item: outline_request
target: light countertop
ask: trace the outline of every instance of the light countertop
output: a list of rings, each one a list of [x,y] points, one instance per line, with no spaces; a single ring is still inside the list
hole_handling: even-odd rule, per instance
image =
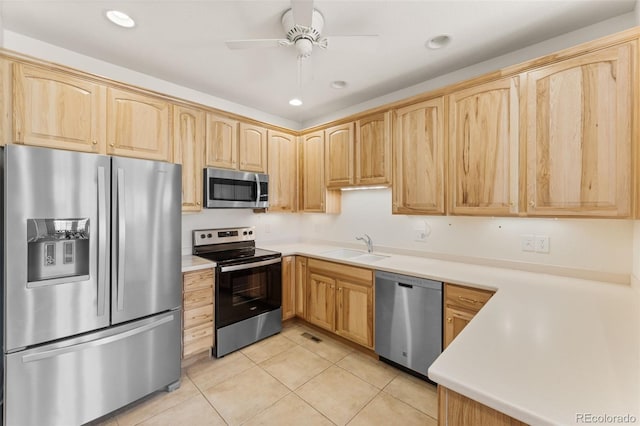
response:
[[[300,254],[360,266],[498,291],[471,322],[430,367],[428,377],[448,388],[522,421],[535,425],[585,424],[577,417],[583,414],[615,416],[632,415],[640,424],[640,293],[630,286],[582,279],[394,254],[375,263],[333,259],[322,254],[338,247],[318,244],[296,243],[292,244],[261,244],[262,248],[279,251],[284,255]]]
[[[212,261],[197,256],[191,255],[182,255],[182,272],[188,272],[203,269],[216,267],[216,263]]]

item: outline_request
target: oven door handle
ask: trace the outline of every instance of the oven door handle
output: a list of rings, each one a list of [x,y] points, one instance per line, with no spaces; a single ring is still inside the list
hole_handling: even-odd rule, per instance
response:
[[[243,270],[254,268],[256,267],[269,265],[279,263],[281,262],[281,258],[272,259],[244,264],[228,266],[224,266],[219,269],[221,273]]]

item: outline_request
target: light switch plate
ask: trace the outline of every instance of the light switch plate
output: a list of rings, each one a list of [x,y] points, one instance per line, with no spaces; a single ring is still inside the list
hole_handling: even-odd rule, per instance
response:
[[[535,250],[535,239],[534,235],[530,234],[524,234],[526,235],[521,235],[521,250],[527,252],[534,252]]]

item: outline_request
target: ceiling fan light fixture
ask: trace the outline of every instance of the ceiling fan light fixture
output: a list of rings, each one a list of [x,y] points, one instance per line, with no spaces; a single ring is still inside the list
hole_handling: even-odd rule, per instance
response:
[[[125,28],[132,28],[135,26],[135,22],[130,16],[123,12],[116,10],[110,10],[105,13],[107,19],[116,25]]]
[[[450,35],[442,34],[437,36],[436,36],[427,41],[426,46],[427,47],[431,49],[436,50],[442,48],[446,46],[450,43],[451,39]]]
[[[294,99],[289,100],[289,104],[293,106],[301,106],[303,103],[301,99],[297,98],[292,98]]]

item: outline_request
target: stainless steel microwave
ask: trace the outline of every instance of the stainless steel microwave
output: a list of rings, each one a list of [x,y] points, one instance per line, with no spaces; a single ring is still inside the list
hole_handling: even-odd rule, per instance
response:
[[[269,205],[268,201],[269,185],[269,178],[267,174],[256,173],[212,168],[205,168],[203,173],[204,177],[204,206],[207,208],[267,208]]]

